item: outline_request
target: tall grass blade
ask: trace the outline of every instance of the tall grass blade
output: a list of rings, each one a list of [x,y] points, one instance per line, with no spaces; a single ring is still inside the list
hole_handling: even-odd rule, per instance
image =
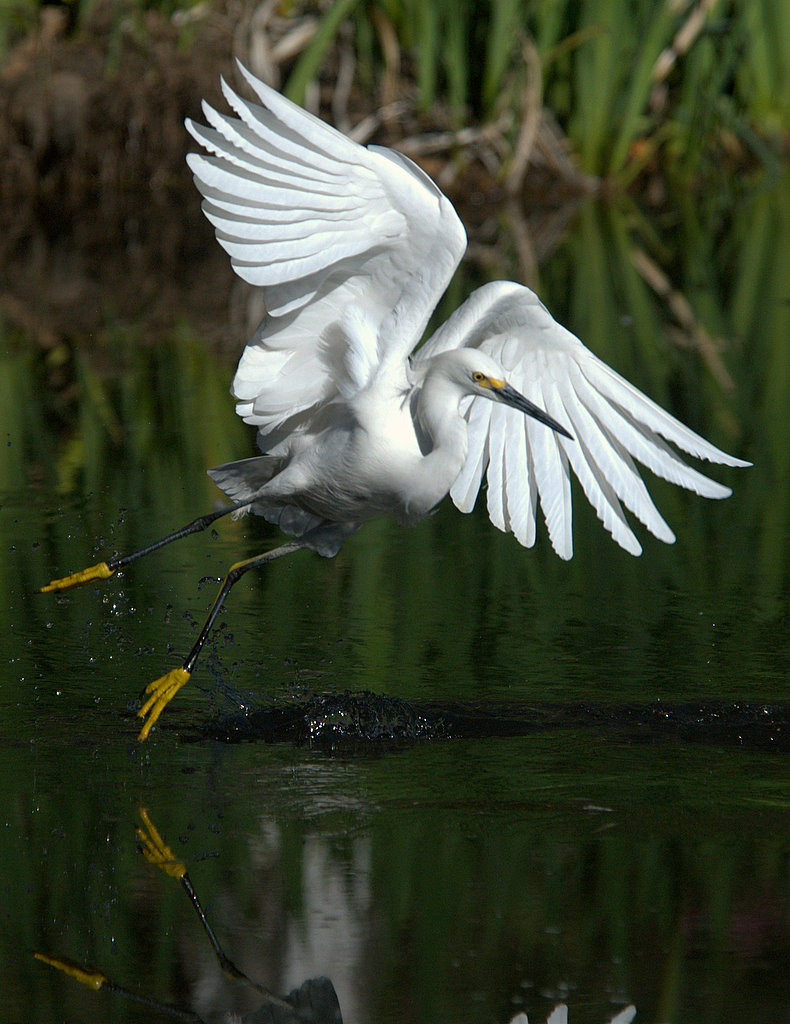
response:
[[[335,40],[341,24],[353,11],[359,0],[337,0],[323,16],[315,35],[297,62],[283,91],[288,98],[299,104],[303,104],[308,84],[316,78],[327,52]]]

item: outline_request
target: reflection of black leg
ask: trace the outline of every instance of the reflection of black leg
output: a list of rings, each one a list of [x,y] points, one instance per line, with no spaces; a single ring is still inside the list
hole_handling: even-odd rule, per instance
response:
[[[177,1008],[124,988],[112,982],[97,970],[84,967],[66,958],[52,957],[39,953],[34,953],[35,958],[65,973],[86,986],[95,990],[103,989],[122,996],[175,1019],[195,1024],[205,1024],[197,1014]]]
[[[203,646],[231,588],[249,570],[259,568],[279,557],[290,554],[305,547],[304,540],[295,540],[287,543],[271,551],[234,564],[228,572],[195,643],[182,666],[172,670],[148,685],[145,690],[147,699],[138,713],[138,717],[146,719],[138,737],[140,741],[145,740],[164,709],[182,687],[188,682]]]
[[[160,835],[144,808],[140,808],[139,812],[144,828],[136,827],[136,833],[140,841],[143,854],[149,862],[159,867],[172,877],[177,878],[188,896],[199,918],[211,945],[221,970],[227,977],[247,984],[260,994],[272,1005],[285,1008],[293,1015],[294,1009],[291,1003],[276,996],[263,986],[253,981],[228,958],[222,949],[211,927],[186,870],[186,866],[183,861],[178,860]]]
[[[245,507],[250,502],[239,502],[214,512],[200,517],[163,538],[131,554],[115,560],[102,562],[61,579],[53,580],[41,589],[42,593],[65,590],[101,579],[108,578],[127,564],[162,547],[191,534],[202,531],[221,517]]]

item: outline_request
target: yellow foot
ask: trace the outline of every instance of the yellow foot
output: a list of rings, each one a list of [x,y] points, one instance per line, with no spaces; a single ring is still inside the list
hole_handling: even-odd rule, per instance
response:
[[[189,680],[191,673],[182,666],[172,670],[148,685],[144,691],[149,697],[137,714],[144,719],[148,716],[138,736],[139,741],[145,740],[154,725],[169,702],[174,698],[177,693]]]
[[[107,982],[107,978],[97,970],[84,967],[68,959],[51,957],[37,952],[33,955],[40,961],[62,971],[88,987],[98,990]]]
[[[107,562],[101,562],[94,566],[86,568],[67,577],[53,580],[48,584],[39,589],[42,594],[55,591],[62,591],[90,583],[97,580],[106,579],[113,575],[116,570],[110,568]]]
[[[142,844],[142,852],[146,859],[151,863],[159,867],[172,877],[180,879],[186,874],[186,865],[181,861],[177,860],[175,856],[151,821],[145,808],[140,807],[139,812],[144,828],[136,827],[135,831]]]

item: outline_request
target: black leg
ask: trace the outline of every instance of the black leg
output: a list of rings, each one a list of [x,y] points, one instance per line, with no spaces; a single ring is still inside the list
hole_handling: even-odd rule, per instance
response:
[[[131,554],[115,560],[101,562],[96,565],[79,571],[61,579],[56,579],[40,589],[40,593],[58,592],[99,580],[108,578],[121,568],[133,561],[181,538],[203,530],[220,518],[251,504],[245,500],[200,517],[163,538]]]
[[[138,736],[139,741],[145,740],[164,709],[177,693],[189,680],[203,646],[231,588],[249,570],[259,568],[275,559],[292,553],[306,546],[304,540],[296,540],[287,543],[271,551],[234,564],[228,572],[195,643],[182,665],[170,671],[147,686],[145,692],[147,699],[138,713],[138,717],[146,720]]]

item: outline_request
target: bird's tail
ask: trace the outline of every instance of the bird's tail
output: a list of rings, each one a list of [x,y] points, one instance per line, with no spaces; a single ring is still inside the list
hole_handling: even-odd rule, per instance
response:
[[[248,501],[252,503],[261,490],[280,468],[280,460],[271,456],[263,455],[224,464],[208,470],[208,474],[221,490],[234,502]],[[256,507],[240,509],[238,514],[243,515],[250,511],[259,511]]]
[[[302,538],[309,533],[315,536],[305,544],[323,555],[331,557],[336,553],[346,536],[355,531],[360,524],[326,524],[322,519],[287,501],[267,493],[264,486],[282,469],[282,461],[275,456],[263,455],[225,464],[208,471],[209,475],[233,502],[245,501],[250,504],[234,513],[234,518],[251,512],[261,516],[293,537]]]

